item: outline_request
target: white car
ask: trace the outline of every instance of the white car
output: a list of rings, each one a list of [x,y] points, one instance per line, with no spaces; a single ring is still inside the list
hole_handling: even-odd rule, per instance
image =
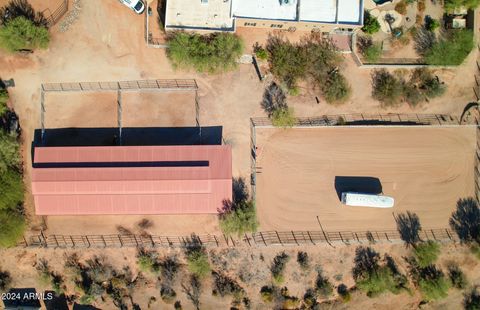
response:
[[[142,0],[118,0],[122,3],[134,11],[138,14],[142,14],[145,9],[145,5]]]

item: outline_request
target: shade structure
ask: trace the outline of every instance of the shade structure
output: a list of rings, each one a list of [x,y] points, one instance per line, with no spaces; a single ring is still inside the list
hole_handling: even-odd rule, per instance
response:
[[[32,179],[32,191],[37,215],[85,215],[166,214],[200,214],[217,213],[224,201],[232,199],[232,162],[231,147],[224,145],[195,145],[193,146],[111,146],[89,147],[35,147],[34,152]]]

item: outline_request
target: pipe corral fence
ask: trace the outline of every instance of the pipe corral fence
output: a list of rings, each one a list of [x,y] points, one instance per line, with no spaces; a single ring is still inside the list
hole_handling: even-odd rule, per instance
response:
[[[119,81],[95,82],[75,82],[53,83],[45,83],[41,85],[40,103],[41,107],[41,137],[43,142],[45,133],[45,93],[54,92],[117,92],[117,111],[119,134],[120,144],[122,136],[122,92],[143,92],[147,91],[160,92],[185,91],[195,91],[195,114],[196,125],[199,129],[201,135],[201,130],[199,116],[198,86],[195,79],[157,79],[155,80],[141,80]]]
[[[68,10],[68,0],[62,0],[59,6],[55,9],[53,11],[49,9],[44,10],[42,13],[45,17],[47,21],[48,25],[48,27],[53,27],[65,14]]]
[[[194,240],[208,247],[256,247],[273,246],[328,245],[332,246],[344,244],[402,243],[400,234],[397,230],[375,231],[341,231],[331,232],[320,230],[318,231],[267,231],[245,234],[239,237],[212,234],[206,235],[174,236],[141,235],[127,234],[97,235],[46,235],[42,232],[37,235],[32,235],[23,239],[19,246],[28,247],[59,248],[111,248],[134,247],[155,248],[168,247],[181,248],[188,247]],[[424,229],[419,233],[422,240],[431,240],[441,242],[458,242],[456,235],[446,228]]]

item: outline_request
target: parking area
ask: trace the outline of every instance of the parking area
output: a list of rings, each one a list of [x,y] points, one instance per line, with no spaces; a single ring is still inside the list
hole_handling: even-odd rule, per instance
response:
[[[442,228],[448,226],[448,220],[459,198],[474,195],[473,173],[474,169],[475,127],[324,127],[286,130],[258,129],[257,139],[259,155],[257,163],[257,206],[261,230],[319,230],[319,222],[326,231],[350,231],[391,230],[396,228],[393,214],[409,211],[417,213],[424,228]],[[394,207],[385,209],[346,206],[341,203],[339,197],[342,191],[363,191],[377,193],[381,192],[396,199]]]

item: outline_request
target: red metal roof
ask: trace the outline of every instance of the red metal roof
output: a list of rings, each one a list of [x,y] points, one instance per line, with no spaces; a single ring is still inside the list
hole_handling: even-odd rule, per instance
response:
[[[217,209],[221,208],[224,200],[232,199],[232,159],[230,146],[211,145],[207,146],[122,146],[88,147],[36,147],[34,153],[34,166],[32,176],[32,190],[34,197],[37,215],[76,215],[99,214],[175,214],[198,213],[217,213]]]

